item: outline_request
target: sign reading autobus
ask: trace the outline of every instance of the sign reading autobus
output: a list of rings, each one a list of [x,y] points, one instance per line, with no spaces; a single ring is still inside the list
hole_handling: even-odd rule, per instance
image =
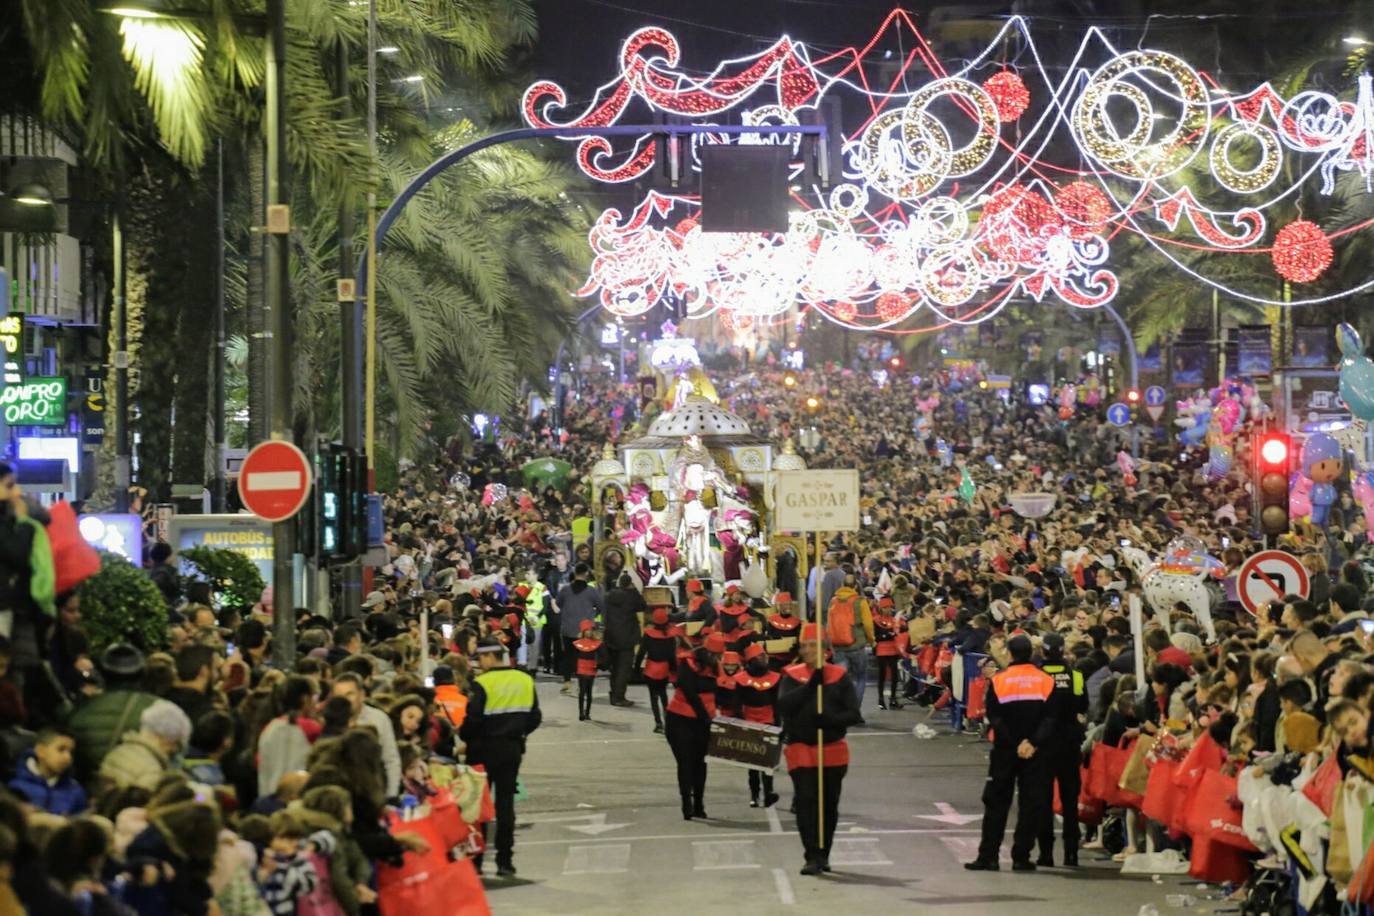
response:
[[[6,424],[12,426],[60,426],[66,423],[66,402],[67,386],[65,377],[31,378],[18,384],[8,384],[0,392],[0,404]]]

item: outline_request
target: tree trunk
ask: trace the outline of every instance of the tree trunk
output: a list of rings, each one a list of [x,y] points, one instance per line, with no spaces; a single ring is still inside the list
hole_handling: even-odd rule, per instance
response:
[[[268,372],[269,346],[266,337],[266,292],[264,268],[265,245],[263,232],[258,228],[250,229],[247,268],[246,326],[248,342],[248,400],[249,408],[248,443],[250,447],[267,438],[270,407],[268,400]],[[265,226],[265,151],[260,137],[250,136],[247,142],[248,189],[252,227]]]
[[[189,198],[185,221],[187,275],[176,334],[177,374],[173,405],[172,482],[180,484],[208,483],[211,477],[206,468],[210,398],[210,371],[214,329],[216,250],[214,194],[215,181],[208,168],[188,191]]]

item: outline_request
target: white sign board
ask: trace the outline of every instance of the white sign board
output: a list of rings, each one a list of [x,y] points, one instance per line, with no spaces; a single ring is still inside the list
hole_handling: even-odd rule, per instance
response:
[[[859,478],[857,469],[811,470],[779,472],[777,476],[774,525],[778,531],[854,531],[860,528]]]

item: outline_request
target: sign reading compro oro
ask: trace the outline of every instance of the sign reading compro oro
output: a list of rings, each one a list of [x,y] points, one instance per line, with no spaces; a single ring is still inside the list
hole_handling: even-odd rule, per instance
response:
[[[811,470],[779,472],[777,476],[774,527],[781,531],[856,531],[860,528],[859,478],[857,469],[839,469],[835,470]]]

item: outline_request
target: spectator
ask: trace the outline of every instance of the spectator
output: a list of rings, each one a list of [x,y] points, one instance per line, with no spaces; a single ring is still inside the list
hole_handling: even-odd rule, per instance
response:
[[[216,706],[212,697],[218,670],[218,653],[208,645],[188,645],[180,650],[175,657],[175,679],[171,688],[163,697],[181,708],[192,722],[196,723]]]
[[[371,865],[352,836],[353,814],[350,796],[344,788],[330,785],[313,788],[306,792],[296,815],[312,830],[328,830],[333,836],[335,847],[329,858],[329,879],[334,897],[346,916],[360,916],[363,907],[376,902],[376,893],[369,887],[372,871]]]
[[[33,749],[20,759],[15,777],[10,780],[9,788],[37,807],[54,815],[69,816],[84,811],[87,806],[87,797],[84,789],[71,773],[75,743],[70,734],[56,728],[48,728],[38,733]]]
[[[635,705],[625,696],[636,652],[640,639],[640,615],[647,610],[641,593],[634,587],[629,574],[620,574],[616,587],[607,594],[604,616],[604,641],[608,654],[610,673],[610,705],[626,707]]]
[[[350,701],[354,711],[356,725],[374,730],[378,740],[385,774],[383,783],[384,797],[393,797],[399,788],[401,772],[399,753],[390,720],[385,712],[367,704],[363,678],[356,674],[344,673],[336,677],[332,690],[334,696],[340,696]]]
[[[173,548],[165,542],[159,541],[152,546],[149,554],[151,565],[147,574],[160,591],[169,610],[177,607],[181,598],[180,575],[175,565]]]
[[[234,747],[234,732],[235,724],[232,716],[225,712],[211,709],[194,722],[189,745],[181,765],[193,781],[216,788],[227,787],[227,780],[221,766],[221,760]]]
[[[139,730],[126,732],[122,740],[106,754],[100,765],[100,775],[118,787],[134,786],[155,790],[173,758],[184,748],[191,735],[191,723],[180,708],[166,700],[157,699],[147,706],[139,716]]]
[[[141,689],[145,664],[143,654],[136,648],[127,644],[113,644],[101,654],[99,666],[105,685],[104,691],[85,700],[72,713],[66,724],[76,743],[76,776],[84,782],[93,776],[105,757],[131,728],[139,721],[144,710],[159,698]]]
[[[275,692],[275,705],[279,714],[268,723],[258,740],[258,794],[269,794],[286,773],[304,769],[311,744],[319,737],[322,727],[312,716],[315,709],[315,685],[310,679],[299,676],[290,676],[281,683]]]

